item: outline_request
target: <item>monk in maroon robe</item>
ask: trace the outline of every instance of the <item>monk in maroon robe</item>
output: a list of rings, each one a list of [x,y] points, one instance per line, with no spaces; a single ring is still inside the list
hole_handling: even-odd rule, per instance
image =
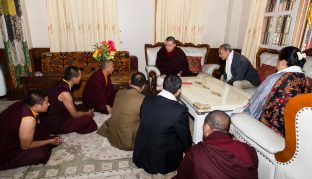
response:
[[[1,133],[0,138],[0,170],[4,170],[33,164],[46,163],[50,157],[52,145],[57,145],[61,143],[60,137],[50,137],[48,132],[49,131],[43,128],[38,117],[38,113],[47,111],[49,105],[48,101],[48,97],[37,91],[31,91],[26,97],[24,101],[20,101],[15,103],[10,106],[0,114],[0,123],[1,121],[0,129]]]
[[[189,76],[195,76],[198,74],[190,72],[189,66],[186,55],[185,54],[180,48],[176,46],[176,43],[175,38],[170,36],[166,38],[165,45],[158,51],[157,56],[156,62],[156,66],[160,71],[161,75],[166,75],[166,76],[170,75]]]
[[[114,62],[106,60],[108,61],[103,62],[100,70],[99,70],[93,74],[92,75],[89,79],[84,89],[82,97],[82,101],[84,105],[90,108],[93,108],[95,111],[100,112],[106,114],[111,113],[116,91],[113,87],[112,82],[110,76],[114,70],[113,63]]]
[[[204,141],[200,142],[189,149],[186,153],[184,158],[180,164],[177,175],[173,179],[209,179],[220,178],[224,179],[231,178],[245,178],[251,179],[258,178],[258,174],[257,170],[258,166],[258,158],[255,149],[242,142],[232,139],[230,135],[228,134],[230,122],[230,117],[225,113],[221,111],[213,111],[206,117],[203,128],[204,137]]]
[[[71,92],[71,87],[76,84],[79,84],[81,77],[81,72],[79,68],[75,66],[70,66],[65,69],[64,75],[64,79],[54,88],[49,91],[49,97],[50,107],[47,113],[42,116],[44,125],[48,127],[52,133],[57,134],[61,134],[75,132],[82,134],[90,133],[97,130],[97,126],[93,118],[94,114],[92,109],[88,109],[83,107],[83,105],[74,105],[73,98]]]

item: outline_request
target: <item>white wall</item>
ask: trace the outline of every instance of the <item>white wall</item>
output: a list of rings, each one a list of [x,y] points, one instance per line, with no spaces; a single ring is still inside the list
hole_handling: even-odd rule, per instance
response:
[[[249,0],[235,0],[235,2],[230,0],[228,4],[227,21],[225,38],[225,42],[231,44],[232,47],[235,48],[241,49],[243,45],[244,40],[247,27],[249,18],[249,11],[251,3],[251,1]]]
[[[203,43],[208,43],[212,48],[216,48],[223,43],[231,43],[234,48],[242,48],[244,36],[248,21],[248,16],[250,4],[250,0],[235,0],[235,4],[232,0],[204,0],[204,11],[203,34]],[[121,46],[121,50],[125,50],[129,51],[131,55],[136,55],[139,60],[139,70],[144,71],[145,64],[144,43],[154,43],[154,28],[155,0],[118,0],[118,15],[120,32]],[[41,48],[49,47],[49,41],[47,24],[46,1],[42,0],[24,0],[25,4],[27,18],[30,32],[28,34],[29,42],[29,46],[33,48]],[[0,49],[3,45],[0,42]]]
[[[129,51],[131,55],[137,55],[139,62],[139,71],[144,72],[145,70],[145,62],[144,43],[154,43],[154,15],[155,11],[154,4],[154,0],[118,0],[118,10],[119,14],[118,15],[120,32],[121,46],[121,50],[125,50]]]
[[[227,10],[228,12],[227,6],[229,0],[204,0],[204,9],[203,36],[203,43],[208,43],[212,48],[219,47],[223,42],[224,44],[226,28],[227,16]]]
[[[28,39],[29,45],[29,47],[36,48],[47,48],[51,45],[49,45],[48,28],[48,23],[47,18],[48,20],[46,9],[46,1],[44,0],[24,0],[26,5],[27,17],[24,17],[28,19],[28,25],[30,30],[30,34],[28,34],[28,37],[30,36],[31,40],[29,39]]]

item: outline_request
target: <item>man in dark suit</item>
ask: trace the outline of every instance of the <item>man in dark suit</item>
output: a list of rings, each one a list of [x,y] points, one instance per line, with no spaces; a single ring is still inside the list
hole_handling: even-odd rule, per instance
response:
[[[133,160],[137,167],[142,168],[147,172],[153,174],[159,173],[164,174],[177,170],[180,162],[183,157],[183,152],[192,145],[192,141],[188,118],[188,109],[177,101],[176,97],[180,94],[181,86],[181,80],[179,76],[175,75],[170,75],[165,78],[164,83],[164,90],[161,91],[158,96],[146,96],[141,106],[140,119],[140,125],[136,136],[134,148]]]
[[[229,84],[235,86],[239,86],[243,88],[247,88],[259,86],[260,82],[260,79],[258,74],[256,70],[252,65],[248,59],[244,56],[236,52],[234,52],[229,44],[224,44],[219,47],[219,56],[222,60],[226,60],[226,64],[224,76],[223,76],[225,81]]]

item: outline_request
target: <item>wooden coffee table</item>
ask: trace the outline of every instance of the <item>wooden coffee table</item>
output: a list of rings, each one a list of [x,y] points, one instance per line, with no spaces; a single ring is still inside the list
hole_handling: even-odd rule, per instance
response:
[[[234,110],[242,107],[248,104],[249,94],[222,81],[212,77],[208,76],[202,76],[200,77],[182,77],[182,81],[183,81],[181,94],[180,101],[186,105],[190,114],[194,117],[194,127],[193,140],[195,144],[201,141],[203,135],[202,128],[205,118],[212,110],[221,110],[225,112],[230,115]],[[193,105],[197,103],[207,106],[207,109],[199,109]]]

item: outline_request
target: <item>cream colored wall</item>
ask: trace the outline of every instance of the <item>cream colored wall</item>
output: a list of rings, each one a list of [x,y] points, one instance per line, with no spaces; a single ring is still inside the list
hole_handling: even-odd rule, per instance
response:
[[[224,44],[225,36],[227,19],[228,3],[229,0],[204,0],[204,12],[203,33],[203,43],[207,43],[212,47],[219,47],[223,42]]]
[[[46,0],[23,0],[24,3],[25,1],[25,6],[27,15],[26,19],[28,19],[28,27],[30,30],[30,35],[28,32],[28,36],[30,39],[28,37],[29,46],[31,48],[47,48],[51,45],[49,45],[48,28],[47,29],[48,24],[47,19],[48,19],[46,11]]]
[[[216,48],[223,43],[230,43],[235,48],[242,48],[244,36],[248,21],[248,16],[250,4],[250,0],[204,0],[204,11],[203,34],[203,43],[208,43],[212,48]],[[144,71],[145,64],[144,43],[154,43],[154,22],[155,0],[118,0],[118,15],[120,32],[121,46],[121,50],[125,50],[129,51],[131,55],[136,55],[139,60],[139,70]],[[27,30],[30,31],[27,35],[30,48],[41,48],[49,47],[49,42],[47,26],[46,1],[44,0],[23,0],[24,5],[23,9],[26,9]],[[3,42],[0,43],[0,48],[3,48]]]
[[[126,50],[130,52],[130,54],[138,56],[139,61],[139,71],[145,72],[145,62],[144,43],[154,43],[154,0],[118,0],[118,15],[120,32],[121,46],[122,50]]]
[[[227,43],[231,44],[233,48],[236,48],[241,49],[243,45],[245,35],[248,23],[249,15],[249,11],[251,3],[251,1],[249,0],[239,0],[231,1],[232,0],[228,1],[226,27],[225,37],[224,41]]]

